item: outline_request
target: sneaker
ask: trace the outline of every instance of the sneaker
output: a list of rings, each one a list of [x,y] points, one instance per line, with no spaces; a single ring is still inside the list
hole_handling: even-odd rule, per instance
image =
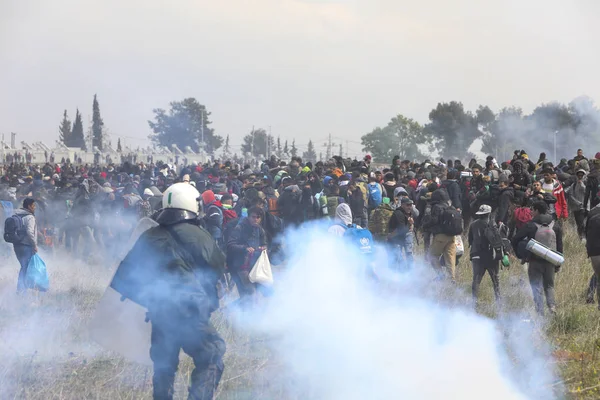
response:
[[[549,307],[549,312],[554,315],[556,315],[557,311],[556,310],[556,306],[553,306]]]

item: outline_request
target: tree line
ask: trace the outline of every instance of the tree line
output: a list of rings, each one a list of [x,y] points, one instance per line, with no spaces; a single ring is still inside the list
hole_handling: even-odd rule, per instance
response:
[[[467,151],[478,138],[482,141],[481,152],[509,160],[514,149],[527,149],[531,151],[545,152],[549,157],[564,158],[572,157],[574,149],[600,145],[600,112],[590,97],[583,96],[575,99],[568,104],[552,102],[539,105],[529,114],[525,114],[521,108],[516,106],[506,107],[495,112],[488,106],[480,105],[474,112],[465,109],[461,102],[455,101],[440,103],[429,113],[429,122],[423,125],[401,114],[394,117],[383,127],[377,127],[360,138],[364,151],[372,154],[374,160],[378,162],[390,162],[395,155],[399,155],[401,159],[414,160],[428,158],[433,151],[445,158],[471,158]]]
[[[542,104],[526,115],[521,108],[516,106],[506,107],[494,112],[490,107],[481,105],[474,111],[466,110],[462,102],[454,101],[438,104],[429,114],[429,121],[423,125],[413,119],[400,114],[394,116],[384,127],[377,127],[360,138],[364,151],[370,153],[376,162],[389,162],[396,154],[402,159],[415,160],[430,157],[433,152],[445,158],[463,158],[472,156],[466,152],[477,139],[481,141],[481,152],[505,159],[509,158],[514,149],[526,149],[543,152],[553,157],[555,148],[557,158],[572,156],[573,147],[600,146],[600,112],[591,98],[583,96],[575,99],[567,104],[556,102]],[[181,101],[170,102],[168,110],[158,108],[153,110],[154,117],[148,123],[152,133],[148,136],[152,143],[172,149],[173,144],[183,151],[189,149],[195,152],[204,151],[213,156],[221,148],[221,156],[227,160],[239,156],[232,149],[228,134],[224,139],[211,127],[210,112],[194,98],[187,98]],[[323,158],[323,153],[318,154],[314,141],[309,140],[307,150],[300,153],[294,139],[290,145],[261,128],[253,129],[244,137],[240,150],[242,156],[249,155],[258,158],[274,155],[281,159],[300,156],[305,160],[314,162]],[[81,114],[77,108],[74,123],[70,122],[66,109],[59,128],[60,140],[69,147],[75,147],[88,150]],[[102,151],[106,145],[106,134],[96,94],[92,106],[92,123],[89,132],[93,146]],[[331,142],[327,147],[326,158],[333,154]],[[117,145],[117,151],[121,151],[120,138]],[[340,144],[339,155],[344,153]]]
[[[69,118],[67,110],[64,111],[62,120],[59,127],[59,140],[68,147],[79,148],[87,152],[88,144],[84,132],[82,116],[77,107],[74,123]],[[92,147],[96,147],[101,151],[104,149],[105,143],[104,123],[101,117],[97,95],[94,95],[92,109],[92,125],[89,132],[92,140]]]

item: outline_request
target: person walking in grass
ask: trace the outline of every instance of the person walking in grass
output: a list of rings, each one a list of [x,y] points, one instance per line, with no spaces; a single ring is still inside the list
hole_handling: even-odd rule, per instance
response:
[[[490,215],[493,209],[488,205],[482,205],[475,214],[476,220],[470,224],[468,235],[468,239],[470,250],[470,257],[472,264],[473,272],[472,291],[473,301],[476,306],[478,299],[479,287],[484,276],[487,270],[492,282],[497,305],[500,301],[499,274],[500,268],[499,261],[494,259],[494,250],[486,234],[488,229],[497,229],[490,220]]]
[[[524,245],[520,242],[527,243],[529,240],[534,239],[554,251],[561,253],[563,252],[563,242],[562,231],[559,225],[548,212],[548,205],[542,201],[538,201],[533,204],[532,209],[533,220],[518,230],[513,239],[513,248],[518,249],[522,249]],[[544,311],[543,296],[546,295],[546,303],[552,315],[556,313],[556,306],[554,284],[555,274],[559,271],[560,267],[556,267],[547,261],[528,252],[526,256],[529,261],[528,273],[536,310],[539,315],[544,315]]]
[[[35,217],[36,203],[33,198],[26,198],[23,202],[23,207],[15,212],[15,214],[7,219],[4,235],[5,241],[13,244],[15,254],[20,264],[20,271],[18,276],[17,293],[22,293],[27,290],[26,277],[28,265],[33,255],[37,253],[37,226]]]

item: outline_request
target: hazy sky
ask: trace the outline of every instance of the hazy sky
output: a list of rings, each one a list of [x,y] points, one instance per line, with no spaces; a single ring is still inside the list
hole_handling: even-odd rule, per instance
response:
[[[310,138],[321,143],[328,133],[350,140],[352,153],[360,151],[360,136],[400,113],[425,123],[429,112],[440,101],[460,100],[471,110],[484,103],[495,109],[508,105],[521,105],[527,113],[539,103],[554,100],[567,102],[583,93],[600,100],[600,3],[596,0],[426,0],[337,0],[0,0],[0,133],[18,132],[18,140],[41,140],[53,145],[64,108],[72,118],[78,106],[86,122],[90,118],[93,94],[98,93],[102,115],[115,143],[118,135],[134,146],[144,144],[153,108],[168,106],[168,102],[194,96],[212,112],[213,126],[220,135],[231,134],[232,144],[239,145],[252,126],[268,128],[284,139],[296,138],[301,149]]]

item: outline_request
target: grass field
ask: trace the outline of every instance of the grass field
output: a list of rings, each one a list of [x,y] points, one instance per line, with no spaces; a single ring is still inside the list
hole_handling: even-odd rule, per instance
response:
[[[51,292],[44,294],[30,293],[24,297],[15,296],[17,262],[9,252],[0,272],[0,399],[151,399],[151,368],[131,363],[114,354],[105,351],[90,340],[86,326],[112,274],[109,268],[77,262],[67,262],[65,257],[58,256],[48,260],[51,282]],[[559,379],[552,383],[559,397],[574,399],[600,399],[600,321],[597,306],[585,304],[585,290],[592,272],[583,245],[571,227],[567,227],[565,236],[566,262],[556,280],[558,314],[543,321],[535,318],[526,271],[514,260],[510,269],[501,273],[501,288],[504,298],[502,315],[514,313],[537,327],[538,341],[550,343],[554,357],[547,360],[548,367],[555,365],[561,373]],[[269,345],[273,338],[253,336],[234,328],[220,311],[214,314],[214,323],[229,345],[225,360],[226,369],[218,393],[218,399],[319,399],[318,394],[305,392],[302,383],[286,372]],[[467,258],[463,257],[458,268],[459,292],[455,290],[434,291],[424,294],[444,303],[463,304],[470,300],[470,281],[472,276]],[[482,284],[478,313],[494,318],[498,317],[490,281],[486,275]],[[176,398],[186,398],[188,381],[192,365],[187,356],[180,366],[176,386]]]

